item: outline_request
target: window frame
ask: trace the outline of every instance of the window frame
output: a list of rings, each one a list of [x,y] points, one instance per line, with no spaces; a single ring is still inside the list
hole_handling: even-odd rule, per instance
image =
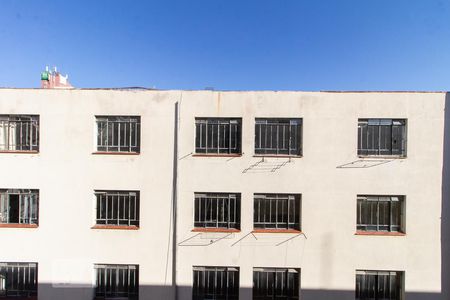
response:
[[[19,227],[23,226],[36,227],[39,225],[39,196],[40,194],[38,189],[0,189],[0,227]],[[17,210],[18,218],[18,222],[10,222],[11,216],[11,195],[18,196],[18,212]],[[3,213],[1,212],[5,212],[5,217],[2,217]],[[27,211],[24,214],[23,210]],[[29,220],[24,222],[24,219]],[[24,215],[28,216],[26,219]]]
[[[357,232],[368,233],[377,233],[381,234],[386,233],[395,233],[404,234],[406,231],[405,223],[406,201],[406,196],[402,195],[357,195],[356,220],[356,226]],[[376,203],[375,219],[376,224],[366,224],[362,223],[362,219],[364,216],[361,210],[363,209],[362,201]],[[380,214],[380,203],[388,202],[389,224],[381,224],[383,218]],[[393,215],[393,203],[398,203],[398,211],[395,217]],[[393,221],[396,217],[398,220],[398,225]],[[372,215],[373,211],[367,214]],[[385,215],[384,219],[386,219]]]
[[[364,283],[359,283],[358,276],[374,276],[373,288],[370,290],[376,294],[372,296],[376,299],[380,297],[378,294],[380,293],[378,284],[380,280],[380,276],[391,276],[395,275],[396,277],[395,287],[397,296],[394,296],[394,298],[390,298],[390,300],[405,300],[405,285],[404,281],[405,277],[405,272],[403,271],[378,270],[356,270],[355,283],[355,300],[362,300],[367,299],[367,292],[361,291],[360,285]],[[362,294],[360,298],[358,294]]]
[[[95,154],[141,154],[141,131],[142,125],[141,120],[141,116],[135,115],[95,115]],[[125,140],[121,138],[121,123],[129,124],[129,137]],[[102,122],[106,124],[106,132],[103,136],[102,128],[98,125]],[[118,123],[117,134],[114,132],[115,125],[112,125],[112,133],[110,133],[110,124],[114,124]],[[131,132],[132,123],[134,126],[134,145],[133,142],[133,138]],[[117,136],[118,142],[114,145],[114,137]],[[125,135],[127,135],[127,129],[125,125]],[[109,141],[110,134],[112,137],[112,141]],[[106,136],[106,140],[102,141],[104,136]],[[121,141],[129,142],[123,144]]]
[[[240,280],[240,268],[232,266],[193,266],[192,300],[220,299],[235,300],[239,300]],[[210,275],[206,272],[214,272],[214,285],[212,289],[205,284],[202,286],[196,285],[200,280],[201,275],[204,283],[206,283],[206,278],[211,279],[208,275]],[[217,283],[218,277],[222,277],[218,280],[222,279],[221,284],[225,279],[226,285],[225,294],[218,294],[217,289],[218,291]],[[232,282],[235,285],[230,285],[230,279]],[[218,276],[219,271],[223,275]],[[237,281],[237,287],[235,282]]]
[[[279,157],[302,157],[303,153],[303,118],[284,118],[286,117],[278,118],[262,118],[258,117],[260,118],[255,118],[254,135],[254,156],[263,156],[268,157],[272,156]],[[276,138],[279,139],[279,127],[288,125],[288,131],[287,135],[289,139],[287,153],[281,153],[280,147],[278,142],[275,148],[263,147],[258,148],[257,145],[259,141],[260,147],[263,143],[261,134],[262,130],[261,127],[264,125],[270,127],[272,133],[272,127],[275,126],[277,131]],[[295,147],[291,147],[292,145],[293,133],[296,139]],[[296,134],[291,132],[293,125],[297,132]],[[267,137],[267,128],[266,131],[265,140],[265,144],[268,144]],[[274,135],[270,135],[271,141]],[[296,122],[298,124],[292,124]],[[258,136],[258,131],[259,133],[259,139]],[[283,121],[288,123],[283,123]],[[291,149],[296,149],[295,151]],[[257,126],[260,125],[260,128]]]
[[[193,220],[194,230],[222,230],[239,231],[241,227],[241,193],[213,192],[194,192],[194,205]],[[226,201],[228,203],[223,202],[223,207],[228,207],[228,214],[227,216],[228,220],[225,220],[225,208],[222,214],[223,220],[221,223],[218,217],[219,213],[219,200]],[[216,201],[216,220],[213,219],[214,215],[214,206],[213,201]],[[202,220],[202,206],[206,212],[204,214],[204,220]],[[202,205],[199,204],[202,199],[206,199]],[[210,209],[209,220],[208,217],[208,210]],[[231,214],[233,210],[234,221]],[[232,201],[234,201],[234,205],[232,209]],[[207,201],[211,202],[209,206]],[[222,224],[227,226],[218,226]],[[215,226],[211,225],[215,222]]]
[[[407,158],[407,136],[408,118],[359,118],[358,121],[357,150],[358,157],[378,157],[401,158]],[[389,145],[390,149],[382,149],[381,141],[382,131],[382,126],[389,126],[390,134],[390,141]],[[375,138],[371,139],[373,144],[378,144],[377,148],[375,145],[371,148],[368,147],[369,126],[378,126],[378,131],[376,135],[377,143],[375,142]],[[397,149],[394,148],[394,144],[398,144],[394,138],[394,128],[400,128],[401,139],[399,144],[401,148]],[[362,138],[364,129],[362,126],[364,123],[367,128],[367,142],[366,140],[367,148],[362,148],[363,140]],[[385,145],[387,140],[385,138]]]
[[[4,146],[0,143],[0,153],[38,153],[40,145],[40,116],[35,114],[2,114],[0,117],[0,133],[2,132],[1,127],[6,128],[2,130],[7,133],[6,143]],[[23,128],[25,123],[25,132],[28,137],[23,140],[29,143],[23,145],[21,140],[19,145],[17,144],[11,145],[11,123],[17,124],[21,124],[19,133],[21,138],[23,137]],[[21,149],[12,149],[12,146],[18,147]],[[26,145],[30,148],[23,149]],[[3,127],[3,124],[8,124],[7,126]]]
[[[139,300],[139,264],[99,264],[94,264],[95,276],[94,295],[94,299],[122,299]],[[118,270],[126,270],[128,286],[126,294],[116,291],[107,290],[108,285],[103,283],[103,281],[107,281],[109,277],[111,282],[112,282],[115,277],[115,286],[110,286],[110,289],[117,289],[119,279],[120,275]],[[130,286],[130,277],[133,277],[134,284]],[[106,277],[101,279],[103,284],[99,285],[99,277]],[[117,272],[113,275],[111,274],[113,269]],[[135,273],[132,275],[131,269]],[[102,273],[98,270],[103,270],[103,273]],[[111,272],[109,276],[107,271]],[[121,278],[124,279],[125,277]]]
[[[301,284],[301,268],[281,267],[253,267],[253,278],[252,299],[259,300],[257,299],[266,300],[270,299],[274,300],[278,299],[289,300],[300,300]],[[262,279],[260,281],[267,281],[267,287],[258,288],[257,279],[261,279],[261,273],[262,274],[268,274],[265,276],[267,280]],[[281,295],[276,293],[278,288],[278,292],[283,292],[289,289],[290,284],[294,285],[291,290],[291,291]],[[281,279],[282,283],[277,287],[277,282],[278,274],[283,274]],[[297,274],[297,279],[294,277],[292,281],[289,277],[290,272],[292,274]],[[274,279],[273,282],[269,282],[271,278]],[[259,278],[257,278],[256,274],[259,274]],[[265,290],[262,296],[261,292]],[[271,286],[271,291],[268,290]],[[270,277],[269,274],[273,274]]]
[[[302,199],[301,194],[297,193],[254,193],[253,198],[253,226],[255,231],[261,230],[264,231],[301,231],[302,209]],[[280,204],[282,213],[287,208],[287,221],[288,222],[278,221],[279,216],[278,211],[280,208]],[[272,203],[275,203],[275,222],[265,222],[267,215],[271,220],[273,216],[272,209]],[[259,220],[264,216],[264,221],[256,222],[257,215],[259,215]],[[266,213],[267,207],[267,202],[269,202],[269,214]],[[256,206],[258,201],[258,207],[259,214],[257,214]],[[291,216],[295,221],[290,222]],[[275,227],[270,227],[271,223],[275,225]],[[291,209],[292,201],[294,207]],[[283,205],[286,200],[286,207]],[[265,202],[262,207],[261,202]],[[292,216],[291,213],[293,209],[293,216]],[[261,209],[265,211],[261,213]],[[284,214],[283,217],[286,217]]]
[[[23,299],[20,297],[32,297],[36,298],[38,293],[38,263],[34,262],[0,262],[0,299],[11,299]],[[19,288],[22,284],[23,289],[16,289],[12,290],[7,288],[11,286],[11,283],[8,284],[8,279],[10,275],[14,276],[14,269],[18,275],[16,279],[27,279],[26,281],[21,283],[17,282],[14,285]],[[26,271],[28,272],[28,276],[26,276]],[[21,276],[21,272],[23,272],[23,277]]]
[[[95,202],[95,223],[94,228],[108,228],[112,229],[129,228],[139,228],[140,224],[140,191],[134,190],[94,190]],[[125,216],[128,210],[128,218],[120,218],[121,205],[124,213],[122,216]],[[112,217],[109,218],[110,211],[108,206],[112,203],[112,207],[111,211]],[[105,218],[103,218],[102,210],[103,205],[106,206],[104,214]],[[130,210],[133,206],[134,215],[133,217]],[[132,197],[134,197],[134,206],[131,205]],[[115,208],[117,208],[117,212],[113,212]],[[128,199],[121,197],[129,197]],[[105,205],[101,201],[106,202]],[[125,204],[127,200],[129,204]],[[107,198],[100,198],[103,196]],[[117,199],[117,205],[115,202]],[[122,205],[120,202],[122,199]]]
[[[242,139],[243,125],[242,118],[236,117],[195,117],[194,156],[242,156]],[[208,130],[209,126],[216,125],[217,121],[217,146],[216,148],[208,146],[208,136],[214,134],[214,132],[210,133]],[[224,145],[228,144],[228,147],[224,146],[220,147],[220,133],[221,129],[220,125],[224,126],[226,132],[226,126],[228,126],[228,139],[222,141]],[[232,125],[236,124],[235,135],[235,141],[236,145],[233,149],[232,142]],[[204,138],[202,127],[198,126],[203,123],[206,128],[205,138]],[[213,139],[213,145],[214,143],[214,137]]]

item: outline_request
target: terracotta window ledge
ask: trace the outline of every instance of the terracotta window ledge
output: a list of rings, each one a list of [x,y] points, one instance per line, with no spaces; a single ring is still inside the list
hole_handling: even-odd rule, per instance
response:
[[[358,155],[358,158],[375,159],[406,159],[407,157],[408,156],[392,155],[378,155],[380,156],[374,155]]]
[[[304,156],[300,155],[272,155],[274,154],[268,155],[260,154],[256,154],[252,156],[254,157],[269,158],[301,158]]]
[[[27,150],[23,151],[20,151],[12,150],[10,151],[0,151],[0,155],[1,153],[8,154],[38,154],[39,152],[40,151],[35,150],[25,151]],[[1,299],[3,299],[2,297]]]
[[[256,229],[251,232],[253,233],[288,233],[297,234],[301,234],[302,232],[301,230],[287,229]]]
[[[90,229],[104,229],[121,230],[139,230],[139,228],[138,226],[116,225],[95,225]]]
[[[399,232],[393,232],[375,231],[356,231],[355,235],[359,235],[376,236],[405,236],[406,234],[407,233]]]
[[[140,155],[140,152],[115,152],[99,151],[95,151],[97,152],[92,152],[93,155]]]
[[[243,155],[241,154],[192,154],[193,157],[240,157]]]
[[[1,223],[0,226],[0,228],[36,228],[39,226],[36,224],[24,224],[6,223]],[[4,299],[2,298],[0,298],[0,299]]]
[[[217,228],[194,228],[194,229],[190,231],[195,232],[211,232],[222,233],[226,233],[241,232],[241,230],[237,229],[218,228]]]

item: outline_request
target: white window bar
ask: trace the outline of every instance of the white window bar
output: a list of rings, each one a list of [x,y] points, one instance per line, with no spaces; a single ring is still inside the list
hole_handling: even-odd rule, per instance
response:
[[[380,299],[387,300],[403,300],[403,272],[393,271],[376,271],[356,270],[356,293],[355,300],[361,300]]]
[[[301,194],[254,194],[254,228],[267,229],[290,229],[301,230],[301,224],[300,220],[301,210]]]
[[[38,213],[39,191],[30,189],[0,189],[0,223],[9,224],[38,224]]]
[[[211,299],[232,300],[239,300],[239,268],[235,267],[221,267],[209,266],[207,267],[193,266],[193,300],[207,300]]]
[[[233,118],[196,118],[195,122],[196,126],[196,153],[205,154],[241,154],[241,119]]]
[[[357,230],[368,231],[377,231],[400,232],[402,231],[402,213],[404,202],[404,196],[370,196],[358,195],[357,200]]]
[[[253,268],[253,299],[269,300],[273,299],[294,300],[298,300],[300,292],[300,269],[290,268]]]
[[[8,297],[37,297],[37,263],[33,263],[5,262],[0,262],[0,296],[1,298],[5,297],[9,299]]]
[[[194,227],[213,228],[217,228],[240,229],[240,194],[230,193],[195,193],[194,214]]]
[[[302,119],[296,118],[297,119],[280,118],[276,119],[270,118],[257,118],[255,121],[255,154],[278,155],[287,155],[298,156],[302,155]]]
[[[114,152],[131,152],[136,153],[140,152],[140,116],[96,116],[97,132],[97,151]]]
[[[39,116],[35,115],[0,115],[0,151],[39,151]]]
[[[96,287],[95,289],[96,299],[109,299],[113,298],[124,299],[130,299],[137,300],[139,297],[139,266],[137,265],[97,264],[94,267],[96,271]]]
[[[96,190],[95,193],[97,202],[96,224],[103,225],[110,225],[139,226],[139,216],[140,202],[139,191],[112,191]]]
[[[368,155],[381,156],[385,155],[406,156],[406,119],[358,119],[358,155]]]

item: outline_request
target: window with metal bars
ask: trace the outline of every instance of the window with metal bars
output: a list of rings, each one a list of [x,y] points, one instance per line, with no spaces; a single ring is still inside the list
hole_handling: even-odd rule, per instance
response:
[[[139,116],[96,116],[97,134],[97,151],[108,152],[123,152],[140,153],[140,129],[141,121]]]
[[[0,151],[39,151],[39,115],[0,115]]]
[[[357,200],[357,230],[370,231],[404,232],[403,222],[404,196],[372,196],[358,195]]]
[[[273,300],[277,299],[284,300],[295,300],[299,299],[300,289],[300,269],[290,268],[253,268],[253,299],[264,300]]]
[[[256,118],[255,125],[255,154],[260,155],[281,155],[302,156],[302,119],[298,118],[293,119],[287,118]]]
[[[404,272],[392,271],[378,271],[356,270],[356,291],[355,300],[403,300],[404,287],[403,284],[403,276]]]
[[[406,119],[358,119],[358,155],[367,155],[382,156],[386,155],[399,156],[403,157],[406,156]]]
[[[109,299],[113,298],[124,299],[131,299],[135,300],[139,299],[139,265],[128,265],[106,264],[95,264],[96,278],[95,299]]]
[[[194,208],[194,226],[202,228],[217,228],[236,229],[240,229],[240,194],[234,193],[195,193]]]
[[[211,266],[207,267],[201,267],[197,266],[193,268],[193,300],[239,300],[239,267],[215,267]]]
[[[39,191],[30,189],[0,189],[0,224],[38,224],[38,211]]]
[[[254,194],[254,229],[287,229],[301,230],[301,224],[300,220],[301,210],[301,194]]]
[[[198,154],[241,154],[241,124],[242,122],[240,118],[196,118],[195,121],[196,128],[195,151]]]
[[[140,195],[139,191],[113,191],[95,190],[97,208],[96,217],[96,224],[103,225],[132,226],[139,226],[139,195]]]
[[[13,298],[18,297],[37,297],[37,263],[33,263],[5,262],[0,262],[0,299],[5,297],[9,299],[9,297]]]

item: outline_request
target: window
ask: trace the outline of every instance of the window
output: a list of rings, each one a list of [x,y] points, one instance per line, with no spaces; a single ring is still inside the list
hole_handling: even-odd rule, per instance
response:
[[[2,262],[0,265],[0,299],[4,297],[28,297],[32,296],[37,297],[37,264],[35,263]]]
[[[133,226],[139,226],[139,191],[103,191],[97,190],[95,192],[97,203],[96,224],[102,225]]]
[[[365,196],[359,195],[357,199],[357,230],[368,231],[381,231],[398,232],[403,231],[402,217],[404,206],[404,196]]]
[[[385,155],[406,156],[406,119],[358,119],[358,155],[376,155],[381,156]]]
[[[0,151],[39,151],[39,116],[35,115],[0,115]]]
[[[371,300],[375,299],[392,300],[403,300],[403,272],[383,271],[360,271],[356,271],[356,291],[355,300]]]
[[[285,155],[298,156],[302,155],[302,119],[269,119],[257,118],[255,125],[255,154],[268,155]]]
[[[109,299],[113,298],[126,299],[133,299],[137,300],[139,297],[139,265],[125,265],[95,264],[96,276],[95,299]]]
[[[140,153],[140,116],[96,116],[97,132],[97,151],[110,152],[121,152]]]
[[[240,229],[240,194],[230,193],[195,193],[195,205],[194,227],[214,228],[235,229]]]
[[[241,154],[241,119],[233,118],[196,118],[196,153],[201,154]]]
[[[301,205],[300,201],[301,195],[297,194],[254,194],[254,229],[289,229],[300,230],[300,221]]]
[[[0,189],[0,224],[38,224],[38,202],[39,194],[38,190],[22,189]]]
[[[274,299],[290,300],[299,299],[300,287],[300,269],[288,268],[253,268],[253,299],[268,300]]]
[[[239,300],[239,268],[235,267],[193,267],[193,300]]]

